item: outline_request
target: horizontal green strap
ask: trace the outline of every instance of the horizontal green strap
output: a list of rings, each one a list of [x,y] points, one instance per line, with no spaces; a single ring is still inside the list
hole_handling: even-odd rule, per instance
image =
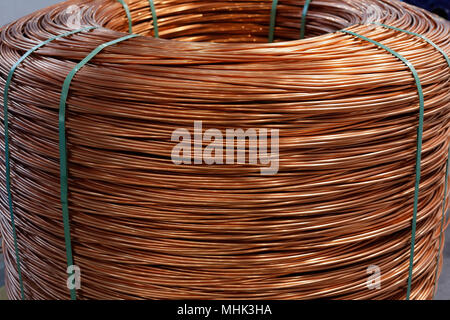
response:
[[[341,30],[341,32],[349,34],[374,44],[390,53],[400,60],[409,68],[413,75],[417,88],[419,99],[419,125],[417,131],[417,150],[416,155],[415,178],[414,205],[412,223],[411,242],[410,257],[408,277],[407,296],[407,300],[410,300],[411,288],[413,272],[414,253],[416,232],[417,216],[418,209],[419,191],[421,176],[421,160],[423,137],[424,111],[424,96],[422,86],[416,69],[406,58],[390,48],[374,40],[348,30]]]
[[[406,30],[391,26],[380,23],[372,23],[387,28],[394,30],[412,35],[413,35],[422,39],[431,45],[443,55],[449,66],[450,66],[450,59],[446,52],[432,41],[428,38],[420,34]]]
[[[71,83],[76,73],[88,63],[94,57],[105,48],[123,41],[139,36],[134,33],[100,45],[90,53],[80,62],[73,68],[66,78],[62,87],[59,109],[59,140],[60,162],[60,169],[61,199],[66,247],[67,265],[72,267],[73,263],[72,247],[71,243],[70,226],[68,202],[68,173],[67,152],[66,129],[66,105]],[[76,301],[76,290],[74,287],[71,291],[71,299]]]
[[[25,59],[38,49],[55,40],[60,38],[97,28],[92,26],[91,26],[61,34],[50,38],[33,47],[17,60],[11,68],[6,81],[3,95],[4,127],[5,151],[5,180],[8,199],[8,203],[13,235],[17,267],[20,286],[21,296],[22,300],[25,300],[21,265],[19,253],[15,220],[13,210],[13,206],[11,188],[11,178],[10,157],[8,109],[9,91],[12,79],[17,68]]]

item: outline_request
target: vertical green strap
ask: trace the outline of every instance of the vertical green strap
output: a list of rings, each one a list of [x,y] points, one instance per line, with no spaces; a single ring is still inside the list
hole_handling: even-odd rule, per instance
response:
[[[159,38],[158,22],[157,17],[156,11],[153,0],[149,0],[149,4],[151,9],[153,23],[154,31],[154,36],[155,38]]]
[[[5,157],[5,178],[9,209],[13,235],[17,267],[19,279],[22,300],[25,300],[20,257],[19,254],[17,235],[15,224],[15,219],[13,211],[13,206],[11,188],[11,177],[10,158],[9,135],[8,106],[10,85],[15,72],[19,65],[29,56],[38,49],[55,40],[64,37],[77,33],[90,30],[96,28],[91,26],[55,36],[48,39],[35,46],[26,52],[11,68],[6,81],[4,89],[3,100],[4,122]]]
[[[131,14],[129,8],[127,4],[124,0],[116,0],[120,3],[121,3],[124,9],[128,20],[128,26],[130,35],[131,34],[133,33],[132,28],[132,21]]]
[[[445,210],[447,193],[448,187],[448,179],[449,171],[448,173],[449,165],[449,159],[447,159],[445,178],[445,190],[443,202],[443,207],[442,212],[440,233],[439,242],[439,247],[437,256],[437,260],[435,276],[434,289],[434,295],[436,292],[437,282],[440,254],[442,244],[443,228],[446,214]],[[380,23],[373,23],[378,25],[394,30],[412,35],[420,38],[432,46],[442,54],[447,63],[450,69],[450,59],[446,52],[431,40],[423,35],[406,30],[391,26]],[[448,156],[450,158],[450,146]]]
[[[419,98],[419,123],[417,131],[417,150],[416,154],[415,177],[414,205],[412,222],[411,243],[410,256],[407,291],[407,300],[410,300],[413,268],[414,254],[417,218],[419,194],[419,190],[421,175],[421,162],[422,146],[423,134],[424,112],[424,96],[421,83],[417,72],[413,65],[408,60],[398,53],[390,48],[376,41],[351,31],[345,30],[341,30],[341,32],[349,34],[374,44],[390,53],[403,62],[411,71],[415,80]]]
[[[273,0],[271,9],[270,18],[269,34],[268,41],[270,43],[272,43],[274,39],[275,28],[277,11],[278,0]]]
[[[300,37],[300,39],[304,39],[305,35],[306,22],[306,18],[309,8],[311,0],[306,0],[304,7],[303,7],[301,24]]]
[[[60,162],[60,173],[61,195],[61,199],[64,227],[65,241],[66,245],[67,265],[72,267],[73,263],[70,229],[69,211],[68,202],[68,173],[67,152],[66,129],[66,125],[65,121],[66,115],[66,104],[71,83],[76,73],[94,57],[105,48],[118,43],[139,36],[134,34],[131,34],[103,44],[99,46],[95,49],[79,63],[71,71],[66,78],[62,87],[59,109],[59,140]],[[74,287],[71,291],[71,299],[76,301],[76,290]]]
[[[277,10],[278,0],[273,0],[272,2],[272,6],[271,10],[270,19],[269,33],[268,42],[271,43],[274,41],[274,37],[276,20]],[[312,0],[306,0],[302,12],[301,28],[300,33],[300,39],[304,39],[305,34],[306,22],[306,18],[309,8],[311,1]]]
[[[148,0],[149,2],[150,7],[152,15],[153,24],[154,28],[154,36],[155,38],[159,38],[158,22],[156,11],[153,0]],[[128,21],[128,26],[130,35],[131,34],[133,34],[132,25],[132,19],[131,14],[129,8],[127,4],[124,0],[116,0],[120,3],[121,3],[125,11]]]

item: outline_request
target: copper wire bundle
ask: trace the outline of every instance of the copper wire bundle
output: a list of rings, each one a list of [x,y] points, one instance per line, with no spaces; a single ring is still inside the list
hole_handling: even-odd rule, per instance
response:
[[[337,30],[346,28],[389,46],[409,60],[419,73],[425,97],[425,114],[421,178],[411,299],[430,299],[434,294],[439,243],[450,132],[450,72],[444,56],[422,39],[370,23],[379,22],[422,34],[450,53],[450,23],[416,7],[390,0],[313,0],[307,15],[306,38],[298,41],[303,1],[281,0],[278,5],[274,44],[267,42],[272,1],[245,1],[155,0],[160,39],[155,38],[148,0],[128,0],[135,32],[143,35],[106,48],[78,73],[71,85],[67,108],[67,129],[69,160],[70,222],[74,258],[82,273],[82,288],[76,292],[79,299],[405,299],[408,274],[413,209],[416,141],[419,104],[416,85],[407,66],[383,49]],[[69,31],[67,7],[76,3],[82,10],[82,25],[101,27],[53,41],[26,59],[15,73],[8,96],[12,193],[26,299],[68,299],[65,247],[60,197],[58,133],[58,110],[62,83],[73,67],[99,45],[127,34],[127,18],[120,3],[112,0],[74,0],[45,9],[3,27],[0,40],[0,88],[3,92],[8,71],[24,52],[45,39]],[[195,120],[203,120],[203,129],[264,128],[280,130],[280,169],[275,176],[262,176],[256,165],[175,165],[171,160],[171,133],[178,128],[192,128]],[[5,185],[4,159],[2,155],[1,221],[9,298],[21,298]],[[381,268],[381,288],[372,291],[366,286],[370,264]]]

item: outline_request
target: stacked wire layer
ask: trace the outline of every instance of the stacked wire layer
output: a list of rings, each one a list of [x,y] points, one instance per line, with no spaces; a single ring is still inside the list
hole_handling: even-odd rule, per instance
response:
[[[412,229],[419,101],[416,84],[409,68],[386,50],[338,30],[348,29],[385,45],[405,57],[417,70],[423,89],[425,105],[420,191],[415,238],[411,299],[432,299],[442,259],[442,217],[448,209],[448,201],[444,201],[450,133],[450,69],[442,54],[420,38],[375,24],[381,23],[424,35],[449,54],[450,50],[450,23],[421,9],[392,0],[312,0],[306,19],[306,39],[298,40],[304,1],[282,0],[278,2],[274,43],[267,43],[272,1],[236,1],[154,0],[159,32],[157,39],[148,0],[128,0],[134,32],[142,35],[105,48],[77,73],[71,85],[67,103],[66,127],[69,174],[69,213],[74,262],[81,270],[81,285],[76,297],[83,299],[406,299]],[[58,114],[63,82],[72,69],[96,47],[126,35],[129,25],[123,6],[115,0],[73,0],[44,9],[3,27],[0,36],[0,89],[3,93],[10,68],[27,50],[53,36],[73,30],[69,6],[78,6],[81,25],[97,28],[52,41],[32,54],[18,67],[10,84],[8,106],[12,198],[25,299],[68,299],[66,249],[60,195],[60,164]],[[279,170],[275,176],[260,175],[260,165],[240,164],[175,164],[171,157],[173,132],[182,127],[192,131],[195,121],[202,121],[204,131],[212,127],[223,132],[230,128],[279,129]],[[0,129],[1,230],[5,259],[7,292],[10,299],[20,299],[21,294],[5,180],[4,121]],[[379,288],[368,287],[370,266],[379,268],[381,279]]]

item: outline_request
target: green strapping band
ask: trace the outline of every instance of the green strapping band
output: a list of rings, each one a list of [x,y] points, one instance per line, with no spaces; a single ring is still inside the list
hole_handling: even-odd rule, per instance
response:
[[[275,29],[277,10],[278,0],[273,0],[272,2],[272,6],[271,10],[270,19],[269,33],[268,42],[271,43],[273,42],[274,38]]]
[[[416,36],[422,39],[439,51],[444,57],[446,60],[450,68],[450,59],[444,50],[443,50],[431,40],[424,36],[420,34],[416,33],[406,30],[391,26],[380,23],[372,23],[374,24],[398,31],[406,33],[412,35]]]
[[[269,33],[268,42],[271,43],[274,41],[274,37],[276,21],[277,10],[278,0],[273,0],[272,2],[272,6],[271,10],[270,19]],[[301,29],[300,32],[300,39],[304,39],[305,34],[306,22],[306,18],[309,8],[311,1],[312,0],[306,0],[305,4],[302,11]]]
[[[419,194],[419,190],[421,175],[421,162],[422,146],[423,134],[424,112],[424,96],[422,86],[416,69],[408,60],[398,53],[390,48],[376,41],[351,31],[345,30],[341,30],[341,32],[349,34],[374,44],[390,53],[403,62],[411,71],[415,80],[419,98],[419,125],[417,131],[417,141],[416,164],[415,169],[416,175],[415,180],[414,203],[412,225],[411,244],[410,257],[407,292],[407,300],[410,300],[414,255],[416,229]]]
[[[70,226],[68,202],[68,176],[67,153],[66,128],[65,120],[66,116],[66,104],[71,83],[76,73],[101,51],[107,47],[140,35],[131,34],[103,44],[99,46],[95,49],[79,63],[71,71],[66,78],[62,87],[59,109],[59,141],[60,163],[61,200],[63,216],[65,240],[66,245],[67,265],[69,266],[73,265],[73,260],[71,243]],[[76,301],[76,289],[71,289],[71,299]]]
[[[151,10],[153,23],[154,29],[154,36],[155,38],[159,38],[158,22],[157,19],[156,11],[153,0],[149,0],[149,2]]]
[[[448,181],[449,171],[448,173],[449,165],[449,158],[447,160],[445,178],[445,190],[443,202],[443,208],[442,213],[440,234],[439,241],[439,247],[437,256],[437,260],[435,276],[434,289],[435,287],[434,294],[436,293],[438,270],[440,257],[440,253],[442,245],[443,228],[446,214],[445,209],[446,201],[448,186]],[[412,35],[418,37],[422,39],[432,46],[442,54],[447,63],[450,69],[450,59],[446,52],[437,45],[431,40],[423,35],[396,27],[391,26],[380,23],[373,23],[378,25],[394,30]],[[449,149],[448,158],[450,155],[450,147]]]
[[[120,3],[121,3],[124,9],[128,20],[128,26],[130,35],[131,34],[133,33],[132,28],[132,21],[131,14],[129,8],[127,4],[124,0],[116,0]]]
[[[97,28],[92,26],[76,30],[52,37],[35,46],[26,52],[11,68],[6,81],[3,95],[4,125],[5,155],[5,178],[10,216],[14,241],[16,260],[22,300],[25,300],[20,257],[19,253],[15,221],[13,210],[13,206],[11,190],[11,179],[10,158],[9,135],[8,108],[9,90],[12,79],[17,68],[25,59],[38,49],[55,40],[64,37],[77,33]]]
[[[303,7],[301,24],[300,39],[304,39],[305,34],[306,22],[306,18],[309,8],[311,0],[306,0],[304,7]]]

